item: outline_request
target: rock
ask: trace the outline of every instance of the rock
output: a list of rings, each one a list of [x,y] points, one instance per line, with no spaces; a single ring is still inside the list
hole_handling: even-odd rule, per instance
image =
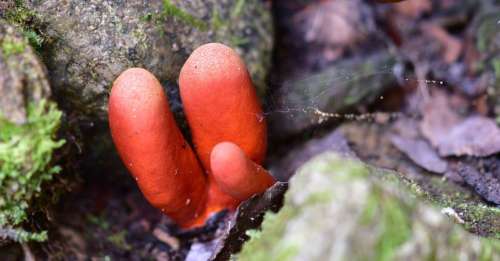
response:
[[[497,260],[500,256],[500,243],[498,239],[480,238],[467,232],[454,222],[461,223],[465,222],[453,207],[438,209],[416,198],[409,183],[401,182],[395,173],[383,170],[377,170],[358,161],[346,159],[334,153],[325,153],[306,163],[290,181],[290,188],[285,197],[285,204],[279,213],[266,215],[261,232],[256,231],[250,232],[251,239],[244,247],[241,253],[237,256],[238,260],[424,260],[434,258],[438,260],[471,259]]]
[[[25,123],[27,119],[27,108],[29,103],[39,101],[50,96],[50,87],[46,77],[46,69],[21,33],[17,32],[15,28],[9,25],[4,21],[0,19],[0,110],[0,114],[8,120],[14,123],[19,124]]]
[[[391,141],[391,126],[373,123],[352,122],[342,125],[339,129],[344,135],[352,149],[363,162],[377,167],[375,172],[387,177],[397,178],[419,198],[424,200],[428,200],[440,208],[453,208],[464,222],[463,226],[469,231],[482,236],[500,238],[500,213],[499,209],[484,200],[470,188],[445,179],[441,176],[431,174],[418,166],[402,152],[395,148]],[[452,173],[457,171],[457,161],[469,164],[479,170],[483,170],[480,175],[485,175],[480,180],[474,175],[469,176],[470,186],[478,192],[485,193],[484,196],[495,197],[495,190],[498,186],[498,182],[495,177],[497,161],[493,160],[486,161],[483,159],[469,160],[465,158],[445,159],[448,164],[450,174],[458,177],[453,179],[458,180],[473,173]]]
[[[236,49],[243,57],[261,94],[265,91],[264,85],[267,69],[270,63],[270,53],[272,46],[272,24],[269,10],[265,4],[258,0],[246,1],[206,1],[154,0],[147,3],[138,0],[126,1],[98,0],[89,2],[73,0],[63,2],[54,0],[42,1],[28,0],[25,5],[37,13],[36,26],[46,39],[42,54],[50,72],[50,79],[55,95],[66,110],[75,111],[87,116],[97,116],[101,119],[106,119],[108,91],[114,79],[125,69],[131,67],[143,67],[151,71],[163,82],[176,83],[181,66],[189,54],[199,45],[212,41],[222,42]],[[175,107],[179,102],[173,101]]]

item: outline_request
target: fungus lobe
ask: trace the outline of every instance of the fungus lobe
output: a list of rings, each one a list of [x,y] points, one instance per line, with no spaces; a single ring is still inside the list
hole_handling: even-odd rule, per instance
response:
[[[173,219],[177,223],[183,227],[188,227],[204,221],[201,213],[204,209],[206,194],[206,179],[196,157],[177,126],[160,83],[153,75],[144,69],[134,68],[125,71],[117,78],[113,85],[109,101],[109,121],[112,137],[121,159],[135,178],[143,194],[150,203]]]
[[[242,149],[247,157],[256,163],[261,164],[265,156],[267,145],[267,132],[262,110],[254,87],[245,65],[237,53],[227,46],[217,43],[210,43],[198,47],[189,57],[180,72],[179,82],[181,99],[184,105],[184,109],[191,131],[197,154],[205,169],[210,170],[210,154],[215,145],[225,141],[232,142]],[[212,175],[209,171],[209,194],[208,198],[210,207],[216,209],[221,209],[226,207],[235,208],[240,201],[224,192],[217,186]]]

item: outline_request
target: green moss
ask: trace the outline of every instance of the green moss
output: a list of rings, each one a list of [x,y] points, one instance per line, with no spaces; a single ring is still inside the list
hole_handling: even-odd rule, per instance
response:
[[[32,200],[41,195],[43,183],[52,179],[54,175],[60,172],[61,167],[52,165],[52,158],[53,152],[64,144],[64,140],[56,140],[55,136],[60,124],[62,113],[56,108],[55,104],[43,100],[37,104],[29,104],[27,124],[19,125],[12,123],[0,116],[0,228],[7,229],[18,229],[19,235],[11,239],[22,241],[35,238],[42,240],[47,237],[39,233],[24,232],[19,228],[28,218],[28,209]]]
[[[106,230],[110,228],[110,224],[107,221],[103,216],[98,216],[90,214],[87,216],[87,220],[91,223],[98,226],[100,228],[104,230]]]
[[[230,15],[232,19],[234,19],[240,16],[243,10],[243,8],[245,4],[246,0],[237,0],[234,6],[231,11]]]
[[[35,16],[35,13],[31,10],[25,7],[23,1],[19,0],[15,0],[15,7],[11,9],[6,13],[6,17],[7,21],[8,21],[15,24],[25,24]]]
[[[117,247],[121,249],[126,251],[130,251],[131,250],[131,246],[126,242],[127,231],[123,230],[122,230],[107,237],[107,240]]]
[[[497,34],[497,30],[498,24],[497,25],[498,12],[495,12],[488,14],[483,17],[479,26],[477,30],[477,40],[476,45],[479,51],[484,52],[488,52],[493,47],[492,43],[494,43]]]
[[[233,47],[240,47],[245,45],[249,43],[250,39],[244,36],[240,36],[237,34],[232,35],[228,40],[226,37],[227,31],[230,30],[231,25],[237,24],[243,12],[245,5],[248,2],[245,0],[239,0],[234,2],[232,7],[229,12],[229,16],[224,20],[221,15],[218,9],[215,6],[212,11],[212,15],[210,24],[215,34],[215,40],[221,42],[226,42]]]
[[[378,202],[379,204],[378,209],[380,212],[380,219],[379,224],[381,231],[375,247],[376,253],[376,260],[393,260],[394,255],[403,243],[410,237],[412,232],[410,216],[411,216],[411,209],[400,201],[392,197],[384,197],[379,193],[375,193],[374,196],[378,198]]]
[[[216,31],[225,26],[225,24],[221,17],[221,16],[217,8],[214,7],[212,11],[211,23],[211,27]]]
[[[297,254],[298,250],[301,246],[294,244],[294,242],[286,242],[280,241],[281,236],[284,232],[287,224],[282,220],[288,220],[294,217],[297,213],[294,207],[287,205],[278,213],[267,213],[265,216],[265,221],[262,225],[262,229],[265,233],[256,230],[252,230],[247,232],[251,239],[244,247],[236,260],[245,261],[250,261],[273,260],[281,261],[290,260]]]
[[[478,260],[481,261],[486,261],[495,260],[495,253],[500,253],[500,241],[496,240],[486,239],[482,239],[481,242],[481,247],[480,254]]]
[[[23,41],[16,41],[8,39],[4,39],[1,44],[2,51],[4,56],[7,57],[11,55],[13,55],[23,53],[26,47],[26,43]]]
[[[172,17],[176,18],[185,23],[201,31],[205,31],[208,30],[208,25],[202,20],[182,10],[176,6],[169,0],[163,0],[163,9],[161,15],[163,17]]]
[[[498,58],[494,58],[491,63],[492,63],[492,66],[494,70],[495,74],[497,80],[500,80],[500,59]]]
[[[295,260],[299,257],[314,260],[321,260],[328,257],[339,246],[349,245],[348,249],[338,254],[347,260],[399,260],[416,254],[419,260],[459,260],[465,257],[477,260],[497,260],[500,249],[500,242],[494,238],[480,238],[463,230],[461,226],[455,224],[426,201],[430,195],[420,185],[401,176],[396,172],[371,167],[361,162],[353,163],[348,160],[339,161],[334,158],[323,157],[322,161],[313,161],[302,168],[297,175],[292,178],[289,190],[286,195],[285,204],[278,214],[266,214],[261,231],[252,231],[248,233],[252,238],[244,245],[242,252],[237,256],[239,260]],[[495,225],[500,209],[468,202],[454,206],[455,211],[460,215]],[[323,185],[331,190],[330,202],[323,197],[318,200],[309,200],[318,198],[316,194],[318,190],[323,194],[328,194]],[[316,236],[324,241],[329,237],[333,242],[318,242],[311,245],[306,243]],[[339,225],[339,236],[329,233],[335,233],[331,224]],[[349,196],[344,197],[347,190],[358,198],[351,201]],[[345,227],[352,227],[347,237]],[[306,233],[318,233],[312,237]],[[444,183],[438,179],[432,182]],[[360,253],[352,250],[363,249]],[[313,216],[316,223],[311,223]],[[323,216],[328,212],[331,216]],[[418,197],[412,191],[417,191]]]
[[[140,17],[141,22],[142,21],[149,22],[153,20],[154,16],[154,14],[150,12],[149,12],[144,15]]]
[[[19,0],[15,0],[15,7],[7,11],[5,16],[7,21],[11,24],[19,27],[30,45],[37,51],[40,51],[45,41],[45,40],[38,31],[32,25],[33,21],[37,19],[37,14],[33,11],[26,7],[24,5],[23,1]]]
[[[0,239],[3,238],[8,238],[16,242],[27,242],[32,241],[41,242],[46,241],[48,237],[47,235],[47,231],[37,232],[39,233],[28,232],[22,229],[0,228]]]

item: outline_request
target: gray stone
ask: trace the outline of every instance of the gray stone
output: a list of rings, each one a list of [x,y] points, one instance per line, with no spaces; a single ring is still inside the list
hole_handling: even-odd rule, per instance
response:
[[[99,116],[100,119],[106,119],[108,91],[114,79],[124,70],[130,67],[143,67],[151,71],[163,82],[175,83],[182,65],[187,57],[197,46],[209,42],[222,42],[236,49],[243,57],[261,94],[263,93],[267,69],[270,63],[270,53],[272,46],[272,24],[269,10],[265,4],[258,0],[246,1],[204,1],[156,0],[144,2],[139,0],[124,1],[104,0],[84,1],[74,0],[64,1],[50,0],[44,1],[28,0],[25,5],[37,13],[36,26],[46,39],[42,54],[49,69],[51,83],[56,97],[66,110],[75,111],[84,115]]]
[[[496,239],[481,238],[467,232],[460,226],[454,223],[464,224],[461,213],[450,207],[437,208],[418,199],[413,191],[400,182],[394,172],[383,170],[377,170],[356,160],[350,160],[333,153],[325,153],[306,163],[290,181],[290,188],[285,197],[285,204],[278,214],[267,213],[262,228],[262,232],[256,231],[249,233],[252,237],[238,256],[238,260],[426,260],[430,259],[443,260],[498,260],[500,256],[500,241]]]
[[[30,102],[37,102],[50,96],[50,87],[46,77],[46,70],[43,64],[39,60],[37,56],[29,45],[27,41],[14,27],[7,25],[5,21],[0,20],[0,103],[0,114],[8,120],[14,123],[21,124],[26,122],[27,114],[26,110]]]

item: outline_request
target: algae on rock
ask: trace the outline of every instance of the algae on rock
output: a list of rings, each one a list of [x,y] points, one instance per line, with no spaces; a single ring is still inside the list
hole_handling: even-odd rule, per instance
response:
[[[462,222],[453,209],[445,208],[440,211],[421,200],[411,189],[412,185],[406,181],[402,182],[396,173],[376,169],[356,160],[348,160],[334,153],[325,153],[306,163],[290,181],[290,189],[286,194],[285,204],[281,211],[276,214],[267,213],[261,231],[251,231],[251,238],[238,256],[239,260],[427,260],[453,260],[457,259],[480,260],[495,260],[500,258],[500,240],[492,238],[481,238],[467,232],[460,226],[451,221]]]
[[[50,71],[51,84],[56,98],[65,110],[74,111],[86,116],[98,116],[97,119],[106,119],[108,91],[113,81],[121,72],[130,67],[143,67],[151,71],[163,82],[175,83],[182,65],[192,51],[201,44],[216,41],[227,44],[236,49],[243,57],[255,82],[263,94],[267,70],[270,64],[272,44],[272,22],[269,8],[261,1],[256,0],[246,1],[204,1],[154,0],[145,5],[143,0],[113,1],[109,0],[87,1],[72,0],[63,2],[54,0],[41,1],[27,0],[24,4],[41,19],[34,24],[48,40],[41,53]],[[177,101],[172,99],[173,107],[180,106]]]

